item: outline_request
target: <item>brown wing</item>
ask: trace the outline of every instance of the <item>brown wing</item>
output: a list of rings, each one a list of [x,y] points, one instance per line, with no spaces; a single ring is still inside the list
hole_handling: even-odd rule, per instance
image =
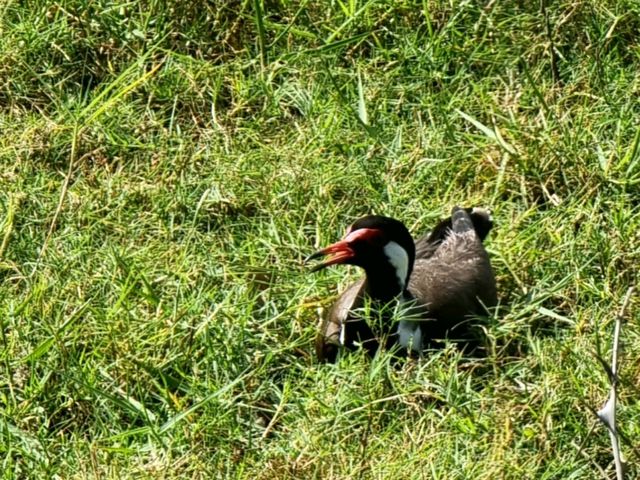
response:
[[[334,362],[341,346],[353,349],[357,349],[357,344],[361,344],[372,356],[378,348],[378,344],[374,334],[364,319],[354,316],[353,312],[363,306],[363,302],[365,287],[365,280],[364,278],[350,285],[338,298],[322,321],[315,341],[316,353],[320,361]]]
[[[497,303],[495,279],[486,251],[474,229],[461,233],[450,232],[429,258],[417,260],[409,283],[409,291],[423,310],[427,319],[434,320],[424,329],[428,338],[442,338],[449,329],[464,321],[466,316],[486,313],[483,307],[491,307]]]

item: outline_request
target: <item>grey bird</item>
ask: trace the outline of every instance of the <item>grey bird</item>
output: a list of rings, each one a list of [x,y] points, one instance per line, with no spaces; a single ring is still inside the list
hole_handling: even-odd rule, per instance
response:
[[[419,238],[415,243],[406,227],[396,219],[374,215],[362,217],[352,224],[343,239],[311,255],[307,261],[322,257],[329,258],[312,268],[313,272],[335,264],[355,265],[365,270],[365,277],[350,285],[338,298],[322,321],[316,340],[316,352],[319,360],[334,362],[341,347],[353,350],[363,347],[372,357],[382,344],[412,354],[419,354],[436,340],[445,338],[470,317],[486,314],[488,308],[497,304],[496,283],[488,255],[482,243],[492,227],[491,217],[485,209],[453,207],[452,216],[442,221],[429,233]]]

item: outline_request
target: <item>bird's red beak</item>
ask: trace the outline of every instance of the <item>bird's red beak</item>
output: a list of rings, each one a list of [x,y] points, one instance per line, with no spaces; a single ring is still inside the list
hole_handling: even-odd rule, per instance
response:
[[[326,261],[315,266],[310,270],[313,272],[320,270],[331,265],[339,264],[343,264],[354,258],[356,254],[352,247],[352,243],[358,240],[370,241],[381,235],[381,231],[377,229],[360,228],[354,231],[348,231],[345,238],[325,248],[314,253],[307,258],[305,262],[328,255],[331,255]]]
[[[331,255],[326,261],[312,267],[311,271],[314,272],[322,269],[331,265],[344,263],[355,256],[355,253],[349,244],[346,238],[312,254],[305,261],[305,263],[317,258],[319,258],[327,255]]]

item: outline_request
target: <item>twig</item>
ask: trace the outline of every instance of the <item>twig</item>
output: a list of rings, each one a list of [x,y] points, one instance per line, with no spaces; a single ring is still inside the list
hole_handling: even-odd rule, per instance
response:
[[[16,212],[20,205],[24,196],[23,194],[20,194],[10,197],[8,206],[7,210],[7,214],[4,225],[4,233],[0,247],[0,260],[2,260],[8,247],[13,231]]]
[[[49,243],[51,237],[55,229],[58,218],[62,210],[73,172],[77,165],[81,164],[85,159],[102,149],[102,147],[86,153],[78,159],[74,158],[76,157],[79,130],[74,130],[68,167],[61,189],[57,206],[52,219],[46,236],[41,247],[40,251],[33,268],[32,275],[36,271],[41,260],[43,258]]]
[[[546,35],[549,43],[549,47],[551,60],[551,67],[552,77],[555,84],[560,84],[561,80],[558,68],[557,61],[558,56],[555,49],[555,45],[553,40],[553,36],[548,12],[546,8],[546,0],[540,0],[540,9],[542,14],[544,18],[545,23]]]
[[[572,441],[572,445],[577,449],[577,455],[581,455],[597,469],[603,478],[607,478],[608,477],[605,471],[588,453],[583,450],[583,445],[579,445]],[[591,430],[593,432],[593,426]]]
[[[616,471],[616,476],[617,480],[624,480],[624,463],[621,457],[618,434],[615,419],[615,413],[617,397],[617,389],[618,377],[617,379],[619,343],[621,327],[634,287],[629,287],[624,298],[622,306],[619,313],[616,317],[613,342],[612,361],[609,374],[611,386],[609,398],[601,410],[597,411],[597,416],[608,429],[612,445],[613,452]]]
[[[265,440],[269,435],[271,431],[275,425],[283,409],[286,404],[286,398],[287,394],[286,390],[283,390],[283,394],[274,414],[270,420],[267,426],[264,430],[261,436],[261,440]]]
[[[49,226],[49,228],[42,245],[32,271],[32,275],[35,273],[46,251],[51,237],[56,225],[58,217],[61,212],[75,164],[75,160],[78,138],[78,127],[76,124],[74,128],[71,146],[71,151],[69,157],[68,169],[63,182],[60,193],[57,206]]]

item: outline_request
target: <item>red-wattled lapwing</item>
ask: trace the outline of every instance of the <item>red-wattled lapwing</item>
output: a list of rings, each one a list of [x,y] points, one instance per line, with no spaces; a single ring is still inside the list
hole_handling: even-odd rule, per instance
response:
[[[413,353],[420,353],[432,340],[446,337],[451,330],[463,323],[468,317],[486,313],[486,308],[497,304],[495,279],[487,253],[482,242],[493,225],[488,212],[480,208],[464,209],[455,206],[450,217],[440,222],[433,231],[414,242],[406,227],[399,221],[388,217],[372,215],[358,219],[349,229],[343,239],[311,255],[308,260],[328,255],[326,261],[314,267],[312,272],[336,264],[356,265],[364,269],[366,276],[350,286],[339,297],[323,320],[316,342],[316,353],[321,360],[334,361],[341,345],[353,350],[360,346],[373,356],[378,348],[381,334],[363,318],[362,310],[366,306],[381,313],[387,337],[386,344]]]

